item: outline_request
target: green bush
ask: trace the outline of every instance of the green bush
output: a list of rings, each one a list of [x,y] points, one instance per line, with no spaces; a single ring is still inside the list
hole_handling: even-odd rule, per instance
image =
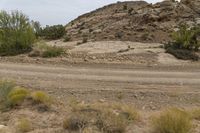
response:
[[[71,38],[70,36],[65,36],[64,39],[63,43],[64,42],[68,42],[72,39]]]
[[[186,112],[182,110],[175,108],[171,108],[173,109],[169,109],[163,112],[157,117],[153,120],[153,124],[155,132],[158,133],[190,133],[191,128],[192,126],[190,118],[190,115]]]
[[[172,36],[173,41],[172,44],[174,48],[180,49],[197,50],[199,49],[200,45],[200,43],[197,38],[200,33],[200,28],[198,27],[196,27],[189,29],[190,28],[186,25],[181,25],[178,31],[173,33]]]
[[[198,51],[200,46],[200,40],[199,42],[198,37],[200,34],[200,28],[198,27],[190,28],[186,25],[181,25],[178,31],[173,33],[172,36],[173,41],[166,44],[165,45],[166,52],[171,54],[175,56],[176,58],[186,60],[192,60],[197,61],[199,58],[198,54],[197,56],[195,52],[196,51]]]
[[[41,29],[40,33],[39,31],[39,36],[44,38],[47,39],[53,40],[58,39],[59,39],[64,36],[65,32],[65,27],[62,25],[56,25],[52,26],[46,26],[45,28]]]
[[[18,11],[13,11],[10,13],[9,13],[5,11],[0,11],[0,55],[14,55],[19,54],[30,51],[32,48],[32,44],[34,43],[35,39],[35,35],[33,27],[29,20],[27,16],[22,13]]]
[[[51,46],[47,47],[47,49],[42,53],[42,57],[47,58],[60,56],[64,51],[62,47]]]

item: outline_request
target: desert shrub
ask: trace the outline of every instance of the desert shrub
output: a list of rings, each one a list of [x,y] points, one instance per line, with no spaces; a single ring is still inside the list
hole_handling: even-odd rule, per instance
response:
[[[111,103],[113,104],[108,104],[98,105],[96,105],[101,107],[99,108],[105,108],[117,111],[120,117],[121,117],[125,120],[127,121],[125,122],[134,122],[139,120],[140,116],[139,112],[134,107],[130,105],[118,103]]]
[[[71,39],[71,37],[69,36],[65,36],[63,41],[65,42],[69,42]]]
[[[39,41],[32,46],[35,46],[33,47],[42,51],[47,49],[48,47],[48,46],[44,40],[40,40],[42,41]]]
[[[192,109],[191,115],[193,119],[200,120],[200,109],[194,109],[193,111]]]
[[[22,13],[18,11],[13,11],[10,13],[9,13],[5,11],[0,11],[0,55],[14,55],[19,54],[30,51],[32,48],[32,44],[34,43],[35,39],[35,35],[33,27],[29,20],[27,16]]]
[[[33,50],[27,55],[30,57],[41,57],[43,52],[48,48],[48,45],[43,41],[39,41],[33,45]]]
[[[62,47],[53,46],[49,46],[46,48],[47,49],[43,51],[42,56],[42,57],[47,58],[60,56],[64,51]]]
[[[15,87],[12,91],[11,90],[7,97],[7,101],[10,106],[20,105],[25,99],[25,97],[26,99],[29,93],[29,91],[27,89],[19,87]]]
[[[88,42],[88,38],[83,38],[82,43],[87,43]]]
[[[56,57],[62,55],[64,52],[64,48],[60,47],[47,45],[44,41],[40,41],[40,42],[35,43],[33,49],[33,51],[29,53],[29,56],[32,57],[36,57],[38,56],[46,58]]]
[[[166,111],[162,112],[159,116],[154,118],[153,120],[153,124],[155,132],[158,133],[189,133],[191,129],[192,125],[191,124],[190,115],[186,112],[182,110],[175,108],[171,108],[173,109],[169,109]]]
[[[22,133],[28,132],[32,130],[31,122],[27,119],[25,118],[21,118],[23,119],[19,119],[17,125],[17,130]]]
[[[200,34],[200,28],[198,27],[190,28],[186,25],[181,25],[178,31],[173,33],[172,36],[173,41],[166,44],[165,45],[166,52],[171,54],[175,56],[176,58],[186,60],[192,60],[196,61],[200,58],[199,57],[195,52],[196,51],[198,51],[200,46],[200,41],[199,43],[198,37]]]
[[[85,104],[78,104],[77,101],[75,105],[74,103],[72,107],[73,112],[75,112],[84,116],[84,120],[88,122],[91,125],[95,126],[101,131],[107,133],[121,133],[125,132],[126,127],[131,123],[137,121],[139,117],[139,113],[136,110],[136,109],[130,106],[121,104],[113,103],[103,103]],[[69,123],[67,120],[66,123]]]
[[[172,35],[172,39],[175,41],[172,42],[173,46],[174,47],[180,49],[196,50],[198,50],[200,46],[200,42],[198,42],[197,38],[200,33],[200,31],[198,27],[196,27],[189,29],[190,28],[186,25],[181,25],[178,31],[173,33]]]
[[[92,31],[93,33],[93,29],[89,29],[90,34]]]
[[[128,14],[131,15],[134,9],[132,8],[131,7],[128,11]]]
[[[62,25],[55,25],[53,26],[47,26],[41,30],[39,36],[44,38],[47,39],[53,40],[58,39],[59,39],[64,36],[65,32],[65,27]]]
[[[126,117],[124,118],[130,121],[135,121],[139,119],[139,114],[137,110],[131,106],[126,105],[122,105],[124,106],[121,106],[121,110],[120,115],[124,117]]]
[[[86,27],[82,26],[81,25],[80,30],[84,30],[85,28]]]
[[[37,49],[33,49],[28,55],[30,57],[38,57],[42,55],[41,51]]]
[[[44,92],[40,91],[36,91],[32,93],[31,96],[32,100],[37,104],[43,104],[47,106],[51,105],[52,101],[51,97],[47,94]]]
[[[85,117],[83,114],[74,113],[76,114],[73,114],[68,118],[64,120],[63,124],[63,128],[66,129],[75,131],[84,129],[88,124],[89,123],[86,115]]]
[[[6,100],[8,95],[10,92],[15,86],[15,84],[13,82],[9,81],[0,81],[0,102],[2,102]]]
[[[141,35],[141,39],[146,40],[148,40],[150,35],[148,32],[146,32]]]
[[[129,7],[125,4],[124,6],[123,4],[123,10],[127,10],[128,8]]]
[[[117,32],[115,35],[115,37],[121,39],[123,35],[123,33],[121,32]]]
[[[40,34],[41,34],[42,28],[40,22],[36,21],[34,21],[32,20],[31,22],[33,26],[36,38],[38,39]]]
[[[115,96],[120,100],[122,100],[124,97],[123,93],[121,92],[120,92]],[[120,50],[119,52],[121,52]]]
[[[97,126],[100,130],[105,132],[106,133],[124,133],[126,128],[126,123],[124,119],[121,119],[123,118],[117,115],[112,112],[106,111],[108,112],[105,112],[99,116],[99,118],[97,120],[96,124]]]
[[[167,48],[166,51],[168,53],[174,55],[177,59],[188,60],[198,61],[199,60],[199,56],[197,54],[196,55],[194,51],[192,51],[185,49],[179,49]]]
[[[88,38],[86,37],[84,37],[81,42],[77,42],[77,45],[80,45],[88,42]]]

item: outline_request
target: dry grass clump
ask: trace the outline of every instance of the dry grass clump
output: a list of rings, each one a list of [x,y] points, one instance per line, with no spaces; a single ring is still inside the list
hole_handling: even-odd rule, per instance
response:
[[[200,120],[200,109],[195,109],[191,111],[191,115],[193,119],[198,120]]]
[[[80,130],[80,131],[82,130],[88,125],[89,121],[86,115],[85,117],[84,115],[79,113],[74,113],[76,114],[73,114],[68,118],[64,120],[63,124],[63,128],[66,129],[74,131]]]
[[[27,89],[19,87],[16,87],[14,83],[10,81],[1,81],[0,84],[0,96],[1,110],[3,111],[8,110],[8,109],[17,105],[20,105],[25,99],[29,95],[29,91]]]
[[[138,112],[134,107],[126,105],[124,105],[123,107],[122,105],[121,111],[121,115],[125,117],[126,119],[130,121],[134,121],[139,120],[139,116],[140,117]]]
[[[163,112],[161,112],[161,113],[157,118],[156,116],[153,120],[153,124],[154,130],[156,133],[190,133],[191,128],[192,126],[190,116],[188,113],[183,110],[181,110],[176,108],[172,108],[167,110]]]
[[[43,104],[49,106],[51,105],[52,101],[52,100],[49,95],[42,91],[36,91],[32,93],[31,96],[32,100],[36,103],[39,104]]]
[[[47,45],[44,41],[41,41],[35,44],[34,45],[33,51],[30,53],[29,54],[30,57],[42,57],[46,58],[57,57],[61,55],[65,52],[64,48],[60,47]]]
[[[117,115],[112,112],[107,111],[109,112],[104,112],[100,115],[99,116],[96,123],[97,127],[102,131],[106,133],[124,133],[126,129],[127,124],[125,119],[124,119],[118,115]]]
[[[25,99],[29,95],[29,91],[27,89],[19,87],[15,87],[13,90],[12,89],[8,95],[7,100],[10,106],[20,105]]]
[[[140,119],[140,116],[138,112],[133,106],[124,104],[116,103],[97,103],[90,105],[90,108],[97,109],[95,110],[100,110],[101,112],[105,112],[110,111],[116,114],[117,115],[118,115],[124,119],[128,122],[132,122],[137,121]]]
[[[31,99],[33,103],[40,104],[40,106],[38,106],[40,110],[47,110],[50,106],[52,104],[52,100],[50,96],[49,96],[45,93],[41,91],[37,91],[30,93],[31,92],[27,89],[22,87],[14,86],[16,85],[12,82],[8,81],[0,81],[0,107],[1,111],[7,111],[12,108],[16,106],[17,106],[21,105],[24,101],[25,100]]]
[[[64,53],[64,49],[61,47],[53,46],[49,46],[44,52],[43,50],[42,57],[46,58],[57,57],[63,54],[61,53]]]
[[[23,133],[31,131],[32,129],[31,122],[27,119],[23,118],[18,120],[17,128],[18,132]]]
[[[99,131],[107,133],[124,133],[126,129],[126,128],[130,123],[135,121],[138,120],[139,116],[139,114],[133,107],[124,105],[123,104],[105,103],[85,104],[81,104],[75,103],[77,104],[73,104],[72,109],[73,113],[76,114],[76,117],[73,116],[72,118],[77,118],[75,119],[71,119],[71,118],[64,121],[63,127],[66,129],[77,129],[75,130],[82,128],[80,129],[86,128],[90,126],[95,126]],[[72,128],[75,127],[71,125],[80,125],[78,126],[74,126],[77,128]],[[71,124],[71,123],[75,123],[76,124]]]

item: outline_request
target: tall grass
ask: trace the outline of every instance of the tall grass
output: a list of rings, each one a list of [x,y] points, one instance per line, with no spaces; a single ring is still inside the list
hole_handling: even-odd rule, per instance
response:
[[[155,133],[190,133],[190,131],[192,127],[191,121],[190,119],[190,115],[186,112],[183,110],[181,110],[176,108],[172,108],[162,112],[157,118],[156,116],[153,120],[153,124]]]

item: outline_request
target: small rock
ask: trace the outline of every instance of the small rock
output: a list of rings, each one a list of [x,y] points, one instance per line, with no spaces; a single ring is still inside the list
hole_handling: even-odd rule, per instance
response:
[[[101,99],[98,101],[104,103],[106,100],[105,99]]]
[[[97,58],[94,56],[92,56],[92,59],[95,60]]]

